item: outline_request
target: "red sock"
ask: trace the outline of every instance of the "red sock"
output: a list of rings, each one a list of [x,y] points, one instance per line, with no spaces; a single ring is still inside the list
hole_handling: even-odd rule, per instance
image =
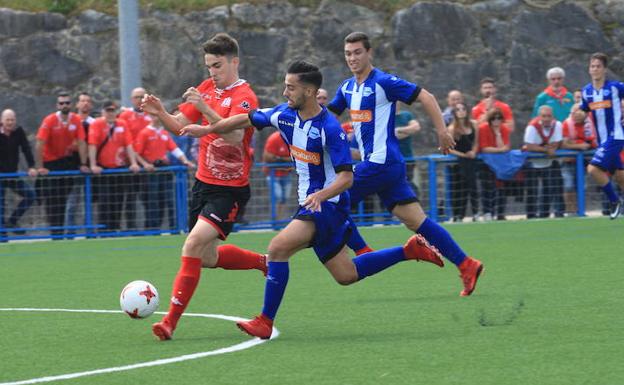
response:
[[[217,250],[218,258],[215,267],[219,267],[228,270],[244,270],[257,269],[262,271],[266,271],[266,259],[264,255],[250,250],[243,249],[235,245],[229,244],[219,245]]]
[[[177,323],[187,306],[196,288],[200,278],[202,263],[201,258],[182,256],[180,269],[177,274],[173,284],[172,296],[168,313],[165,317],[169,324],[175,329]]]
[[[363,248],[355,251],[356,256],[358,256],[362,254],[374,251],[374,250],[367,245]]]

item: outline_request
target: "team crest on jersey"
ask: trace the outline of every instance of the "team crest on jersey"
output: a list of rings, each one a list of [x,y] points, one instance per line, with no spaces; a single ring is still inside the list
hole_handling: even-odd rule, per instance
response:
[[[230,107],[231,103],[231,97],[228,97],[224,99],[221,104],[222,107]]]
[[[308,136],[312,139],[316,139],[320,137],[320,133],[318,128],[314,127],[311,127],[308,133]]]
[[[76,125],[72,124],[70,124],[68,128],[70,132],[71,131],[75,131],[76,129]]]
[[[251,105],[246,101],[243,101],[240,105],[240,107],[244,108],[245,110],[249,110],[251,109]]]
[[[344,140],[342,141],[346,140],[346,135],[343,131],[341,134],[340,132],[340,136],[341,140]]]
[[[611,93],[609,90],[604,90],[603,94],[605,98],[606,97],[609,97]]]
[[[364,87],[363,92],[363,96],[366,97],[367,97],[373,94],[375,92],[369,87]]]

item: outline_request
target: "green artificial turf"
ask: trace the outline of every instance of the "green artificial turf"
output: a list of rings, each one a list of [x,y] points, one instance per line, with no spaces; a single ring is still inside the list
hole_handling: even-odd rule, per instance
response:
[[[461,283],[456,269],[449,261],[444,269],[426,263],[406,262],[349,287],[338,286],[308,248],[292,259],[289,285],[275,325],[282,332],[278,338],[246,350],[160,366],[60,381],[69,384],[156,384],[177,383],[234,384],[422,384],[529,385],[619,384],[624,377],[622,333],[622,274],[624,270],[624,222],[601,218],[451,225],[447,227],[464,249],[485,263],[485,273],[472,297],[460,298]],[[1,340],[0,359],[0,383],[106,368],[219,349],[249,340],[228,320],[183,317],[172,341],[160,342],[151,337],[150,326],[159,316],[137,321],[120,314],[16,312],[0,311]],[[173,278],[179,266],[179,251],[184,237],[163,236],[128,239],[68,241],[0,245],[0,308],[118,309],[119,292],[127,282],[140,278],[154,283],[161,295],[161,310],[166,310]],[[188,312],[252,317],[261,310],[265,280],[259,271],[205,270]],[[402,244],[411,233],[403,227],[380,227],[361,231],[374,249]],[[232,234],[227,241],[262,252],[273,233]]]

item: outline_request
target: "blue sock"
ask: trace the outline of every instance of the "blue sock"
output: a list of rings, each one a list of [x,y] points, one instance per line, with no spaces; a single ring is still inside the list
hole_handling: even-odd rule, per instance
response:
[[[602,187],[603,192],[606,194],[610,202],[617,202],[619,198],[617,194],[614,189],[613,184],[609,181],[606,185]]]
[[[442,227],[427,217],[416,232],[424,236],[431,245],[436,247],[442,254],[446,258],[457,266],[458,266],[463,262],[466,257],[465,253],[453,239],[449,233]]]
[[[270,261],[268,264],[268,269],[265,287],[264,305],[261,313],[271,319],[274,319],[282,300],[289,277],[289,266],[288,262],[274,262]]]
[[[356,267],[358,275],[358,280],[362,280],[366,277],[371,276],[394,265],[406,259],[402,247],[393,247],[395,248],[384,249],[366,253],[354,258],[352,260]]]
[[[367,245],[365,241],[361,235],[360,234],[356,226],[354,226],[356,225],[352,226],[352,231],[350,237],[347,241],[347,246],[352,250],[356,252],[366,247],[367,247]]]

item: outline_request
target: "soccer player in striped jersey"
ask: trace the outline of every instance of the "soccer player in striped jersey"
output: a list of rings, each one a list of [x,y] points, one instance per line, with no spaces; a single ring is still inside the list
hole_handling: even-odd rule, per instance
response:
[[[290,63],[285,80],[284,95],[288,102],[272,108],[257,110],[223,119],[209,119],[210,126],[191,125],[184,127],[181,133],[199,137],[212,133],[224,133],[252,125],[259,129],[270,126],[277,128],[289,147],[298,177],[298,192],[299,208],[290,223],[272,239],[268,248],[268,269],[262,313],[251,321],[237,323],[240,329],[249,334],[263,339],[270,338],[274,319],[284,294],[289,276],[289,259],[298,251],[311,246],[319,259],[339,284],[348,285],[380,272],[401,261],[415,259],[433,263],[441,267],[443,263],[437,250],[429,246],[423,236],[413,235],[403,247],[397,247],[365,253],[351,259],[345,245],[349,235],[356,227],[349,215],[350,204],[347,189],[351,186],[353,178],[351,154],[346,136],[336,118],[316,101],[317,92],[322,83],[322,76],[317,66],[301,61]]]
[[[589,66],[589,73],[592,81],[583,88],[580,109],[591,113],[594,121],[598,138],[599,146],[587,168],[588,172],[602,189],[610,201],[610,219],[616,219],[624,210],[624,198],[617,194],[609,178],[609,174],[613,175],[620,188],[624,190],[624,169],[620,154],[624,147],[624,132],[622,124],[622,99],[624,99],[624,83],[607,79],[606,75],[608,59],[607,55],[603,53],[595,53],[590,57]]]
[[[406,168],[395,133],[395,120],[396,103],[400,101],[409,104],[419,101],[434,123],[442,152],[446,154],[454,145],[454,140],[446,128],[439,106],[434,96],[419,86],[379,70],[371,65],[372,49],[367,35],[362,32],[353,32],[345,38],[344,53],[347,64],[354,76],[344,81],[338,89],[334,98],[328,106],[329,110],[339,115],[348,108],[362,158],[362,162],[355,167],[353,185],[350,190],[351,200],[355,204],[372,194],[377,194],[389,212],[396,216],[411,230],[422,235],[446,257],[458,267],[464,288],[459,295],[466,296],[472,294],[484,265],[478,260],[467,256],[446,230],[435,222],[427,218],[415,193],[406,179]],[[354,250],[369,249],[359,233],[354,232],[348,244]]]

